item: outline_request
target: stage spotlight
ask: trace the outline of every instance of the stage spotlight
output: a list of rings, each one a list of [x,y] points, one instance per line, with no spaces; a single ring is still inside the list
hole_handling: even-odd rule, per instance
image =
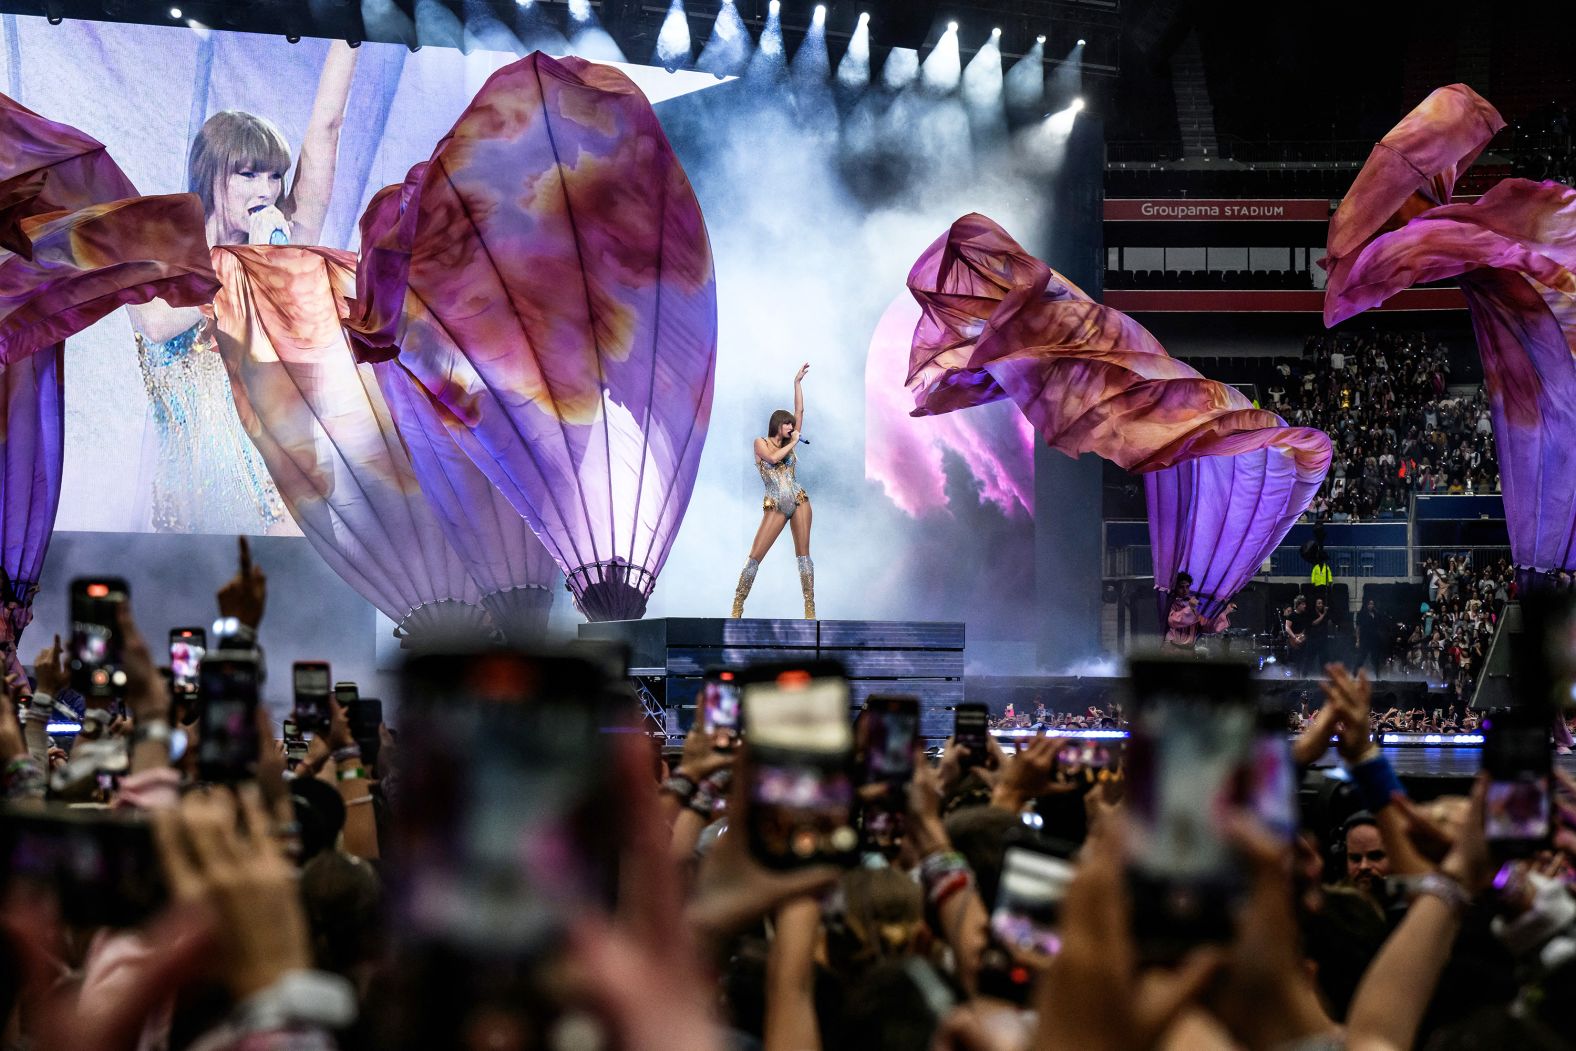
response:
[[[1086,39],[1080,38],[1077,42],[1077,46],[1081,47],[1086,46]]]
[[[810,25],[793,59],[792,72],[799,85],[798,92],[801,113],[806,114],[812,110],[811,99],[823,92],[831,70],[826,37],[825,8],[823,4],[816,8]]]
[[[1083,98],[1079,97],[1074,99],[1070,107],[1074,113],[1081,112],[1085,107],[1085,103]]]
[[[837,81],[844,87],[855,90],[862,89],[868,85],[870,78],[870,47],[869,14],[861,13],[858,24],[846,51],[837,68]]]
[[[928,89],[942,93],[950,92],[958,87],[961,79],[962,68],[957,23],[950,23],[947,32],[943,34],[930,54],[925,60],[922,69],[923,82]]]
[[[180,20],[182,17],[182,12],[180,8],[176,7],[171,7],[169,10],[169,17],[173,20]]]
[[[919,71],[919,60],[917,50],[910,48],[893,48],[889,53],[883,71],[883,84],[888,88],[895,91],[905,88],[917,78]]]
[[[1043,111],[1045,90],[1044,83],[1044,37],[1040,37],[1038,42],[1006,73],[1004,80],[1004,95],[1008,109],[1024,115]]]
[[[691,58],[691,37],[687,17],[681,0],[672,0],[658,36],[656,51],[657,63],[670,72],[689,65]]]
[[[286,37],[287,42],[293,45],[300,43],[301,37],[296,34],[287,34]]]
[[[1002,30],[999,26],[992,29],[991,37],[998,41],[1002,34]]]
[[[535,0],[515,0],[517,6],[523,8],[530,8]]]
[[[348,47],[353,49],[361,47],[362,40],[351,38],[347,38],[346,42]]]
[[[585,21],[590,19],[591,15],[591,5],[590,0],[569,0],[568,4],[570,16],[578,21]]]
[[[746,79],[762,82],[774,81],[785,73],[786,60],[785,47],[780,16],[780,4],[775,0],[768,6],[768,16],[757,42],[755,52],[749,59],[745,74]]]
[[[732,0],[724,0],[720,7],[709,38],[697,62],[697,68],[721,78],[741,73],[747,64],[751,42],[744,22]]]
[[[409,52],[413,54],[421,50],[422,46],[419,42],[412,42],[407,45]]]
[[[858,18],[858,25],[861,27],[867,27],[870,21],[870,14],[867,12],[861,12]]]
[[[46,21],[51,25],[60,25],[63,21],[63,11],[61,0],[46,0],[45,7]]]
[[[1036,37],[1036,44],[1043,46],[1047,41],[1047,37],[1042,34]]]
[[[1002,107],[1003,83],[1002,57],[998,41],[1000,30],[996,30],[964,68],[962,74],[961,86],[963,98],[969,105],[972,117],[977,120],[993,115],[1000,116]]]

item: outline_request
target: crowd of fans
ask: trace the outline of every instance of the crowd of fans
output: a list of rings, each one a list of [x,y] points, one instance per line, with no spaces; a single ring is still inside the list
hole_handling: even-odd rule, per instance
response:
[[[1279,365],[1280,379],[1267,389],[1265,405],[1295,425],[1315,427],[1329,433],[1336,451],[1326,483],[1310,509],[1317,520],[1343,521],[1373,518],[1382,511],[1404,510],[1411,493],[1490,493],[1500,491],[1499,471],[1488,408],[1481,386],[1469,395],[1451,396],[1448,351],[1418,334],[1341,332],[1310,337],[1301,358]]]
[[[257,720],[266,743],[252,773],[229,784],[198,784],[200,742],[173,753],[174,731],[194,735],[127,610],[120,615],[125,709],[84,721],[93,730],[57,753],[47,729],[71,676],[58,639],[8,685],[14,708],[0,722],[7,885],[0,931],[0,1006],[7,1048],[83,1051],[142,1048],[320,1051],[342,1048],[580,1049],[954,1051],[1476,1047],[1571,1048],[1576,982],[1576,781],[1558,774],[1558,831],[1525,857],[1496,854],[1485,837],[1486,781],[1468,797],[1412,803],[1369,734],[1383,726],[1447,725],[1428,713],[1371,712],[1370,681],[1332,664],[1322,706],[1304,713],[1288,760],[1306,770],[1325,756],[1333,736],[1346,776],[1292,800],[1288,781],[1263,777],[1251,808],[1200,814],[1232,846],[1231,922],[1199,940],[1154,939],[1155,906],[1129,878],[1138,836],[1120,746],[1093,749],[1044,735],[975,754],[951,741],[935,764],[920,756],[899,777],[842,789],[850,766],[765,768],[769,740],[692,730],[680,753],[657,755],[643,734],[592,734],[606,761],[588,765],[570,753],[585,712],[618,702],[613,678],[578,697],[572,680],[519,678],[501,658],[460,658],[434,687],[486,703],[426,708],[426,731],[379,728],[375,757],[357,742],[339,705],[300,755]],[[103,835],[106,807],[149,823],[166,902],[137,920],[108,917],[110,903],[19,879],[18,824],[74,808]],[[861,832],[857,865],[784,864],[782,850],[800,854],[799,832],[773,846],[770,806],[847,807],[853,798]],[[218,602],[244,642],[265,643],[266,577],[246,563]],[[544,703],[563,732],[515,755],[509,717]],[[73,879],[103,879],[110,838],[74,852]],[[1092,709],[1061,724],[1037,707],[1030,725],[1119,726],[1121,712]],[[1015,846],[1043,859],[1033,880],[1009,866]],[[450,935],[414,968],[409,954],[435,928]],[[478,718],[468,749],[446,721]],[[856,748],[877,749],[864,720],[855,725]],[[601,801],[588,811],[563,809],[571,797]],[[97,777],[72,776],[90,754]],[[113,874],[140,887],[147,871]],[[477,813],[488,794],[509,804]]]

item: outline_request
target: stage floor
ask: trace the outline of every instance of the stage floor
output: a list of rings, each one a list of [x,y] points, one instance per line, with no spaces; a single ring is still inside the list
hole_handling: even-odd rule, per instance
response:
[[[1382,750],[1398,774],[1407,777],[1428,776],[1469,777],[1475,775],[1481,766],[1483,752],[1477,747],[1387,747]],[[1555,757],[1556,765],[1576,775],[1576,754]],[[1339,758],[1333,748],[1317,765],[1339,766]]]

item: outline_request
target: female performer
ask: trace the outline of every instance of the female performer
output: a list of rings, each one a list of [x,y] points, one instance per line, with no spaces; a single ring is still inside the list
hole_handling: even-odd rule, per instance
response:
[[[214,335],[200,308],[174,308],[157,299],[130,309],[140,364],[158,442],[152,486],[151,527],[163,532],[266,532],[287,521],[284,506],[263,461],[241,425]],[[291,150],[280,130],[268,119],[242,111],[223,111],[207,119],[190,147],[187,186],[202,201],[209,244],[317,243],[326,218],[333,185],[341,127],[358,51],[337,40],[328,49],[289,195],[282,193]]]
[[[804,489],[798,485],[795,476],[796,458],[795,451],[800,441],[804,414],[802,382],[810,367],[807,362],[797,373],[794,382],[794,411],[776,410],[770,417],[767,437],[755,438],[753,445],[755,462],[765,487],[762,520],[737,586],[731,616],[739,619],[761,561],[779,536],[785,524],[791,526],[804,600],[805,619],[816,619],[814,596],[814,569],[809,550],[812,508]]]

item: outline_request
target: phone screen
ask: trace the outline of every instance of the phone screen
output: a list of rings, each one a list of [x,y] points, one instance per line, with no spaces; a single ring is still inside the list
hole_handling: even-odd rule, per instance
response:
[[[200,693],[203,702],[198,750],[199,776],[201,780],[218,783],[234,783],[253,776],[260,753],[256,716],[258,702],[258,665],[255,655],[236,651],[214,651],[203,659],[200,671]]]
[[[859,839],[852,822],[854,790],[850,769],[852,741],[848,688],[839,665],[819,662],[803,665],[778,665],[753,668],[744,674],[742,702],[746,730],[750,742],[748,779],[750,843],[758,859],[770,867],[783,868],[824,862],[845,863],[851,860]]]
[[[54,896],[59,903],[60,919],[71,925],[125,927],[136,925],[156,914],[166,901],[166,889],[150,829],[144,817],[122,813],[19,809],[0,809],[0,876],[9,888],[22,884]]]
[[[1200,941],[1226,939],[1231,933],[1230,908],[1239,887],[1240,871],[1226,833],[1226,821],[1233,812],[1254,806],[1259,717],[1247,663],[1139,659],[1130,665],[1134,707],[1126,756],[1127,792],[1130,816],[1129,873],[1135,884],[1135,922],[1149,950],[1165,956]]]
[[[964,704],[956,706],[954,720],[954,744],[968,749],[968,754],[962,758],[960,766],[966,770],[974,766],[985,766],[989,757],[988,728],[988,708],[982,704]]]
[[[1057,926],[1062,900],[1076,870],[1068,859],[1051,852],[1020,846],[1007,846],[995,907],[990,918],[991,933],[999,944],[1017,955],[1041,961],[1055,955],[1060,947]]]
[[[711,735],[713,748],[718,751],[730,751],[736,747],[739,736],[740,714],[740,688],[734,671],[718,669],[707,672],[702,684],[699,702],[703,730]]]
[[[346,709],[346,715],[352,737],[360,748],[364,763],[370,768],[375,767],[379,756],[380,744],[379,728],[383,721],[382,700],[375,698],[358,697]]]
[[[396,835],[394,898],[399,925],[417,937],[465,951],[513,957],[546,951],[587,902],[610,907],[616,890],[621,803],[612,770],[611,736],[601,733],[610,693],[607,676],[595,664],[581,659],[502,652],[465,657],[421,657],[406,664],[402,708],[402,766],[410,788],[410,808]]]
[[[331,718],[329,703],[331,676],[330,666],[327,662],[305,661],[293,664],[294,719],[303,733],[323,733],[327,731]]]
[[[72,581],[70,588],[70,603],[72,623],[69,663],[72,687],[86,698],[105,699],[117,696],[125,685],[125,675],[122,665],[119,611],[130,595],[125,581],[117,578],[80,578]]]
[[[908,697],[871,697],[866,703],[860,730],[860,748],[863,758],[864,784],[906,784],[913,776],[919,721],[918,700]]]
[[[198,692],[199,672],[200,664],[206,651],[206,631],[199,627],[172,628],[169,634],[169,655],[172,691],[179,695],[192,696]]]
[[[1486,715],[1483,722],[1484,738],[1483,767],[1490,777],[1485,799],[1484,834],[1498,854],[1515,856],[1530,853],[1547,843],[1552,833],[1553,809],[1551,794],[1552,751],[1547,719],[1534,713],[1542,708],[1524,712],[1497,712]]]

